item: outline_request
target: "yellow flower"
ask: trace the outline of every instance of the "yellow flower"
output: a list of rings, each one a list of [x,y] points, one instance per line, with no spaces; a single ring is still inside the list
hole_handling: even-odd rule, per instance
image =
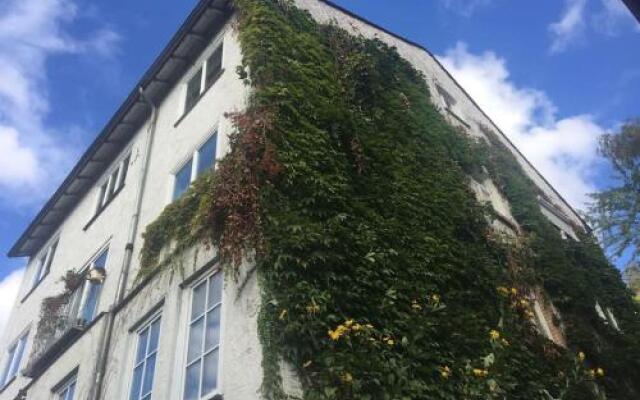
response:
[[[440,367],[440,374],[443,379],[447,379],[450,377],[451,373],[451,369],[447,366],[442,366],[444,367]]]
[[[508,347],[510,345],[509,341],[505,340],[507,339],[502,339],[501,341],[504,346]]]
[[[521,298],[520,303],[523,307],[528,307],[529,305],[529,304],[528,300],[524,299],[522,299]]]
[[[349,384],[353,382],[353,377],[349,372],[345,372],[341,377],[342,382],[346,384]]]
[[[489,334],[491,340],[494,341],[500,338],[500,333],[496,330],[491,330]]]
[[[498,293],[503,296],[506,297],[509,295],[509,289],[505,287],[501,286],[497,288]]]
[[[412,309],[418,311],[422,310],[422,306],[416,301],[418,300],[413,300],[411,305]]]
[[[578,354],[578,358],[581,362],[585,362],[584,361],[586,357],[585,353],[581,351]]]
[[[350,319],[345,322],[346,327],[351,327],[353,325],[354,321],[353,319]]]
[[[393,346],[395,342],[394,341],[393,339],[389,339],[388,338],[387,343],[389,346]]]
[[[313,303],[307,306],[306,309],[307,313],[310,314],[314,314],[320,311],[320,307],[314,302]]]
[[[596,375],[602,377],[606,374],[605,373],[603,369],[604,368],[597,368],[596,371]]]
[[[431,296],[431,300],[435,303],[439,303],[440,301],[440,296],[438,294],[434,294]]]
[[[365,327],[369,329],[373,329],[373,325],[371,324],[366,324]]]
[[[345,334],[348,330],[344,325],[340,325],[334,330],[329,330],[328,333],[330,338],[335,341],[339,340],[340,337]]]
[[[589,371],[589,375],[593,378],[595,376],[596,372],[594,369],[590,369]]]
[[[288,311],[286,310],[288,309],[283,309],[280,314],[279,317],[280,320],[284,320],[284,319],[286,316]]]
[[[356,332],[361,330],[362,329],[362,325],[358,324],[360,323],[356,323],[352,326],[351,330]]]
[[[511,293],[514,297],[515,296],[518,294],[518,290],[515,288],[511,288]]]
[[[488,376],[488,371],[485,369],[481,369],[475,368],[474,370],[473,368],[473,373],[476,377],[480,377],[483,378],[487,376]]]

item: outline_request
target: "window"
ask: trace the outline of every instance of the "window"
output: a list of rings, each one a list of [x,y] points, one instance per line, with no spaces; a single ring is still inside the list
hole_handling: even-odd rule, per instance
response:
[[[192,109],[197,102],[199,98],[201,93],[202,81],[202,68],[200,68],[187,84],[187,91],[185,105],[185,113]]]
[[[437,90],[438,92],[445,104],[447,109],[450,109],[454,107],[456,103],[455,99],[449,92],[439,85],[437,85]]]
[[[217,141],[217,133],[214,133],[208,140],[195,151],[193,155],[174,176],[173,200],[176,200],[182,196],[187,190],[192,182],[199,176],[206,171],[214,168],[215,166],[216,149]]]
[[[222,69],[222,51],[223,49],[221,45],[211,54],[207,60],[206,65],[206,74],[205,89],[210,87],[215,81],[220,73]]]
[[[56,400],[73,400],[74,398],[77,380],[77,376],[75,374],[68,378],[60,385],[58,389],[55,390],[56,396]]]
[[[98,194],[98,198],[96,204],[96,209],[95,213],[96,215],[102,211],[107,205],[119,192],[123,188],[128,171],[131,156],[129,153],[123,160],[119,162],[115,169],[111,172],[104,182],[100,186]]]
[[[222,71],[222,61],[223,47],[221,43],[214,51],[203,64],[188,81],[186,87],[186,95],[184,109],[185,114],[193,108],[200,98],[203,93],[216,81]]]
[[[223,282],[222,273],[216,273],[193,287],[192,292],[192,301],[189,322],[189,330],[187,356],[185,370],[184,400],[199,400],[214,393],[218,387],[219,356],[221,307]]]
[[[83,289],[83,294],[78,316],[85,324],[92,322],[95,317],[103,282],[98,280],[87,280]],[[100,253],[90,265],[88,269],[91,270],[105,270],[108,253],[108,248]]]
[[[191,183],[192,167],[193,159],[190,159],[178,172],[175,176],[174,192],[173,197],[174,200],[178,199],[187,190]]]
[[[58,243],[57,239],[55,242],[44,251],[38,260],[36,270],[33,277],[32,284],[32,288],[36,287],[48,273],[54,258]]]
[[[138,332],[138,343],[137,348],[131,388],[129,400],[151,400],[153,383],[160,330],[160,325],[161,317],[158,315],[149,323]]]
[[[24,353],[28,332],[20,337],[8,350],[2,374],[0,382],[0,388],[5,387],[13,378],[17,376]]]

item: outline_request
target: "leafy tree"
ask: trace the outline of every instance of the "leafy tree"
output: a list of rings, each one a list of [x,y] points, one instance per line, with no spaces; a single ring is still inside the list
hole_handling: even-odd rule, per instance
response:
[[[640,118],[627,122],[617,134],[604,134],[600,141],[600,151],[603,156],[610,161],[613,168],[616,186],[598,193],[591,194],[594,201],[589,208],[590,221],[597,230],[602,234],[604,246],[618,256],[628,249],[632,249],[632,257],[637,261],[640,257]]]

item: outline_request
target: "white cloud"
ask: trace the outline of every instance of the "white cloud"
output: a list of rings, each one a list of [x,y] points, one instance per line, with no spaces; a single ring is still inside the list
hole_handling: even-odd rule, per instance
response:
[[[597,138],[606,131],[594,121],[592,116],[587,114],[571,116],[559,119],[556,114],[556,108],[545,93],[534,89],[517,86],[511,79],[504,59],[491,52],[485,52],[478,55],[470,53],[464,43],[458,43],[455,47],[447,51],[440,59],[451,73],[532,163],[573,206],[582,209],[589,200],[587,194],[596,191],[591,175],[598,159],[597,152]]]
[[[0,283],[0,339],[3,335],[5,326],[9,318],[14,303],[17,297],[24,273],[24,269],[19,269],[6,276]]]
[[[610,36],[615,36],[629,28],[632,28],[640,32],[640,27],[635,18],[622,0],[600,0],[601,6],[601,10],[595,14],[593,22],[596,30]]]
[[[490,4],[492,0],[439,0],[442,6],[459,14],[463,16],[468,17],[472,15],[477,9],[483,6]]]
[[[581,38],[584,34],[586,26],[585,18],[586,4],[586,0],[566,0],[566,7],[559,21],[552,23],[549,27],[550,32],[552,33],[553,39],[551,47],[551,52],[560,52],[564,50],[570,45]]]
[[[559,20],[549,25],[552,41],[550,48],[551,53],[560,53],[575,45],[585,41],[589,34],[602,34],[610,36],[616,36],[631,29],[640,32],[640,28],[635,19],[622,0],[565,0],[565,7]]]
[[[47,195],[68,169],[77,151],[74,145],[67,144],[69,135],[47,125],[47,118],[52,108],[49,101],[47,63],[51,57],[61,54],[90,54],[108,58],[116,51],[119,40],[117,33],[108,28],[99,28],[85,38],[77,38],[67,33],[66,28],[81,17],[73,0],[7,0],[0,7],[0,96],[0,200],[40,201],[43,196]]]

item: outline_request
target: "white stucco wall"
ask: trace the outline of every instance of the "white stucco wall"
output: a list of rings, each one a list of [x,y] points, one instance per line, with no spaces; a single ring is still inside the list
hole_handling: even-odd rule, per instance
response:
[[[229,22],[197,60],[182,82],[175,86],[158,108],[158,117],[154,143],[150,156],[147,186],[143,197],[138,236],[134,248],[133,264],[127,288],[135,285],[134,279],[137,272],[141,238],[145,226],[154,220],[171,200],[173,185],[172,175],[212,133],[218,130],[217,159],[225,154],[229,149],[228,135],[233,129],[224,113],[243,110],[249,90],[236,76],[235,67],[241,63],[241,54],[236,35]],[[25,300],[15,305],[2,340],[7,346],[27,328],[30,332],[21,367],[27,364],[43,298],[60,293],[64,286],[59,280],[68,269],[79,270],[87,264],[100,248],[108,243],[107,278],[103,287],[97,312],[108,310],[115,298],[119,274],[123,261],[129,223],[134,210],[136,190],[141,169],[147,126],[143,126],[120,157],[131,151],[131,160],[125,186],[122,190],[87,229],[83,229],[94,215],[101,178],[70,214],[58,230],[59,244],[49,273],[40,284]],[[101,322],[93,326],[44,374],[33,383],[29,390],[30,398],[43,399],[52,397],[51,388],[81,361],[78,377],[78,388],[83,390],[91,384],[83,379],[90,379],[102,331]],[[223,66],[224,72],[211,88],[203,95],[193,109],[177,123],[182,115],[187,80],[217,46],[224,40]],[[20,376],[0,392],[0,400],[12,399],[30,380]],[[39,256],[35,255],[29,262],[20,290],[19,299],[29,292]],[[154,283],[156,292],[167,292],[167,307],[173,307],[181,301],[176,291],[178,280],[173,280],[170,287]],[[243,330],[242,321],[233,320],[227,325]],[[241,350],[255,355],[256,350],[240,345]],[[243,332],[239,335],[231,332],[228,337],[242,336],[250,339],[250,334]],[[229,345],[228,358],[236,357],[233,346]],[[174,369],[159,370],[159,376],[171,374]],[[5,360],[6,347],[2,346],[0,363]],[[178,320],[169,320],[168,327],[178,326]],[[118,158],[105,174],[105,178],[120,160]],[[235,315],[239,312],[230,305],[229,315]],[[230,387],[234,387],[233,378],[225,379]],[[238,393],[254,388],[247,384]],[[157,379],[162,384],[167,384],[167,379]],[[120,366],[112,365],[111,369],[120,370]],[[247,310],[251,304],[242,304]],[[178,313],[168,315],[178,318]],[[118,336],[127,335],[119,331]],[[111,378],[109,388],[114,384]],[[132,313],[133,319],[138,313]],[[171,330],[166,336],[171,337]]]

